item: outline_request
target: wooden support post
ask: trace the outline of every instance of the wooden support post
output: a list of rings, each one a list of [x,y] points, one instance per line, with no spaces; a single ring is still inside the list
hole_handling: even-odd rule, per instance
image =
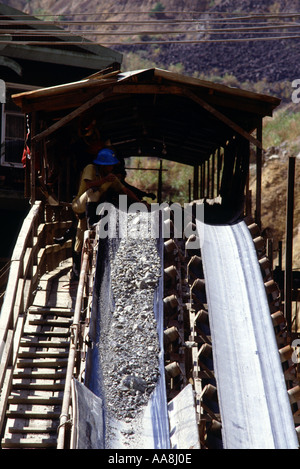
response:
[[[202,177],[201,194],[201,198],[204,198],[205,196],[205,180],[206,176],[205,165],[205,160],[202,164]]]
[[[268,238],[267,241],[267,257],[269,260],[271,268],[271,271],[273,271],[273,239]]]
[[[246,184],[246,216],[252,217],[252,191],[250,190],[249,183],[249,172],[248,174]]]
[[[199,182],[199,197],[200,199],[202,198],[202,194],[203,178],[203,165],[202,163],[199,167],[199,173],[200,177]]]
[[[256,205],[255,220],[259,227],[261,228],[261,193],[262,171],[262,146],[257,146],[256,155]],[[258,125],[257,128],[257,140],[262,143],[262,120],[260,120]]]
[[[282,271],[282,241],[279,241],[278,244],[278,266],[280,271]]]
[[[206,191],[206,197],[209,198],[210,196],[209,190],[210,184],[210,171],[209,158],[206,163],[207,163],[207,179],[206,184],[207,182]]]
[[[220,181],[221,163],[221,155],[220,148],[219,146],[217,153],[217,194],[219,193],[220,185]]]
[[[160,160],[160,165],[158,175],[158,186],[157,199],[159,204],[161,203],[162,199],[162,160]]]
[[[199,165],[194,165],[194,172],[193,189],[193,199],[196,200],[199,198]]]
[[[71,187],[70,180],[71,182],[71,161],[69,156],[67,156],[66,161],[66,199],[68,202],[72,200]]]
[[[36,200],[36,173],[35,169],[36,165],[36,155],[37,145],[33,140],[31,143],[31,150],[30,171],[30,200],[31,206],[33,206]],[[32,115],[31,131],[31,135],[35,136],[36,126],[36,114],[35,111]]]
[[[286,238],[285,261],[284,293],[284,306],[285,316],[287,323],[287,332],[289,339],[291,336],[292,308],[292,292],[293,284],[292,277],[293,255],[293,233],[294,199],[295,166],[295,157],[289,157],[288,176],[288,183],[287,206],[286,229]]]
[[[215,152],[213,152],[212,157],[212,168],[211,185],[211,196],[212,200],[214,198],[215,180]]]

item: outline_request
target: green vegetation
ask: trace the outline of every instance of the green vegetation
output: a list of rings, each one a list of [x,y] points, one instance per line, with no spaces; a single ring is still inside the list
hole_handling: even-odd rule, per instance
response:
[[[163,159],[162,186],[162,200],[168,202],[178,202],[182,204],[189,201],[189,180],[192,180],[193,176],[193,167]],[[131,184],[144,190],[157,194],[160,160],[159,158],[147,157],[132,157],[127,163],[127,167],[136,168],[141,168],[138,170],[127,170],[127,181]],[[143,168],[147,168],[147,170],[143,172]]]
[[[41,20],[53,21],[57,20],[61,20],[63,19],[61,15],[58,17],[55,15],[50,15],[48,10],[47,10],[43,8],[38,8],[33,10],[33,15],[37,18]]]
[[[157,2],[153,9],[150,10],[149,16],[157,19],[161,19],[163,16],[162,14],[165,9],[165,7],[161,2]]]
[[[283,143],[283,142],[287,142],[293,150],[299,152],[300,126],[299,128],[300,118],[300,111],[296,111],[289,107],[285,107],[275,112],[273,118],[266,118],[264,122],[263,133],[263,139],[264,149],[273,146],[277,146]]]
[[[221,74],[217,67],[208,74],[193,72],[192,77],[221,84],[232,87],[239,88],[262,94],[268,94],[279,97],[283,103],[288,103],[291,99],[291,83],[286,81],[270,83],[265,78],[256,82],[246,81],[241,83],[233,74],[229,73]],[[161,50],[157,44],[153,44],[149,50],[149,48],[145,51],[141,50],[137,52],[131,52],[124,54],[122,68],[125,71],[134,70],[144,68],[165,68],[163,64],[159,62],[158,58]],[[178,73],[188,75],[182,63],[180,62],[168,65],[168,70]],[[140,36],[141,40],[155,40],[155,36],[150,37]]]

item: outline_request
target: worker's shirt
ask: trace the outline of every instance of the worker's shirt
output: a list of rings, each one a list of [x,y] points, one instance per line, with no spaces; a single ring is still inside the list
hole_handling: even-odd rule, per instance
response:
[[[93,182],[99,180],[99,186],[101,177],[97,167],[92,164],[88,164],[84,169],[81,178],[78,193],[76,197],[77,198],[81,196],[88,188],[87,186],[87,182]]]
[[[102,183],[101,182],[102,177],[101,176],[99,170],[97,166],[93,164],[88,164],[84,169],[82,174],[79,188],[78,193],[74,200],[77,200],[83,193],[87,191],[88,187],[87,183],[99,181],[99,187],[94,186],[100,194],[100,199],[109,189],[118,194],[125,194],[125,189],[123,185],[117,177],[115,177],[115,180]]]

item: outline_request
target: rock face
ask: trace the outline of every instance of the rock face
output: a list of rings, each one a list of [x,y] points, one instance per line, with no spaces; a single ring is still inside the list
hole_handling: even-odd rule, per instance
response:
[[[190,39],[195,40],[246,39],[246,38],[299,35],[300,29],[295,27],[297,23],[291,23],[292,19],[288,19],[288,24],[293,24],[293,28],[284,29],[257,30],[262,24],[270,26],[277,24],[279,20],[270,16],[271,14],[299,12],[300,1],[283,1],[275,2],[271,0],[260,2],[249,0],[241,2],[237,0],[212,1],[204,14],[199,14],[193,18],[211,20],[203,26],[199,25],[199,34],[188,35],[189,25],[181,35],[169,36],[179,43],[159,44],[159,48],[151,45],[137,46],[126,45],[118,49],[125,53],[131,51],[137,51],[146,59],[152,60],[165,69],[181,64],[186,75],[201,74],[206,76],[221,77],[225,75],[233,75],[237,81],[234,86],[245,87],[246,82],[255,83],[261,81],[265,82],[264,90],[271,93],[282,97],[282,89],[274,84],[284,81],[290,83],[300,76],[300,44],[298,38],[291,39],[238,42],[204,42],[196,44],[180,44],[180,40]],[[255,28],[246,33],[225,32],[225,29],[247,27]],[[237,17],[238,15],[242,18],[239,22],[228,24],[223,23],[227,17]],[[211,28],[224,30],[224,34],[211,34],[205,31]],[[255,14],[267,16],[254,18],[250,16]],[[282,17],[281,21],[287,21],[286,17]],[[194,24],[189,29],[197,29]],[[220,13],[224,13],[223,17]]]
[[[187,45],[183,44],[167,44],[162,47],[158,59],[167,69],[171,64],[182,63],[185,71],[189,76],[195,72],[200,73],[214,73],[221,76],[228,74],[233,75],[241,83],[248,81],[253,82],[264,80],[270,84],[287,80],[292,81],[300,76],[300,47],[298,38],[272,41],[225,43],[208,43]]]
[[[129,0],[116,1],[109,5],[106,0],[85,0],[81,2],[68,2],[61,0],[6,0],[5,3],[31,14],[43,13],[63,15],[65,20],[74,20],[73,14],[85,14],[93,12],[95,20],[94,29],[109,32],[127,30],[123,23],[135,21],[155,21],[148,27],[153,31],[162,31],[165,27],[160,20],[168,21],[167,30],[182,30],[182,34],[176,34],[169,37],[178,40],[187,38],[188,30],[199,28],[199,35],[193,34],[192,39],[222,39],[222,34],[211,36],[204,31],[210,28],[222,28],[222,24],[215,19],[224,19],[228,16],[243,18],[235,25],[230,24],[226,27],[251,26],[255,28],[264,23],[274,24],[278,19],[269,16],[273,14],[299,12],[300,0],[266,0],[262,2],[254,0],[217,0],[213,1],[199,0],[165,0],[161,2]],[[186,74],[190,75],[202,72],[206,75],[216,75],[222,77],[226,74],[234,75],[242,87],[244,81],[256,82],[262,80],[271,83],[290,81],[300,77],[300,44],[298,39],[231,43],[169,44],[156,46],[150,45],[135,46],[126,43],[127,36],[122,46],[115,46],[111,48],[122,51],[125,55],[129,52],[138,52],[142,57],[166,69],[177,64],[182,64]],[[172,27],[172,21],[180,19],[192,19],[197,20],[210,19],[210,23],[193,25],[176,23]],[[105,19],[109,21],[120,21],[112,26],[103,24],[97,25],[96,21],[103,18],[96,13],[106,12]],[[164,6],[163,16],[149,16],[152,9],[160,3]],[[239,37],[270,35],[274,35],[274,29],[269,34],[260,30]],[[282,29],[283,33],[299,34],[299,27],[286,30]],[[116,41],[115,36],[101,37],[104,42]],[[264,14],[270,17],[252,19],[249,15]],[[286,21],[290,22],[294,19],[282,17],[281,24]],[[235,32],[229,36],[239,38],[238,34]],[[139,32],[138,26],[132,26],[133,30]],[[193,12],[192,16],[183,12]],[[166,36],[158,36],[162,41]],[[147,38],[155,37],[155,33]],[[269,92],[277,92],[271,88]],[[145,30],[145,24],[140,27]],[[294,22],[298,21],[295,15]],[[95,36],[94,41],[100,38]]]
[[[159,378],[159,341],[156,321],[153,308],[154,300],[154,291],[161,273],[161,260],[157,250],[156,239],[151,238],[147,230],[150,214],[128,214],[127,236],[121,239],[115,251],[115,241],[108,240],[109,246],[111,292],[106,293],[112,295],[111,311],[100,311],[100,327],[99,354],[102,372],[102,392],[104,400],[106,419],[106,433],[107,448],[111,443],[110,420],[130,424],[125,433],[132,436],[136,431],[135,421],[145,408]]]

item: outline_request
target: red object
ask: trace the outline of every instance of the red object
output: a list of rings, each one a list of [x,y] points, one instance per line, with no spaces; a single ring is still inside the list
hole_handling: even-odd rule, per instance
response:
[[[28,145],[25,144],[23,152],[21,162],[22,160],[23,168],[25,168],[26,167],[27,157],[29,160],[30,156],[30,150],[28,146]]]

